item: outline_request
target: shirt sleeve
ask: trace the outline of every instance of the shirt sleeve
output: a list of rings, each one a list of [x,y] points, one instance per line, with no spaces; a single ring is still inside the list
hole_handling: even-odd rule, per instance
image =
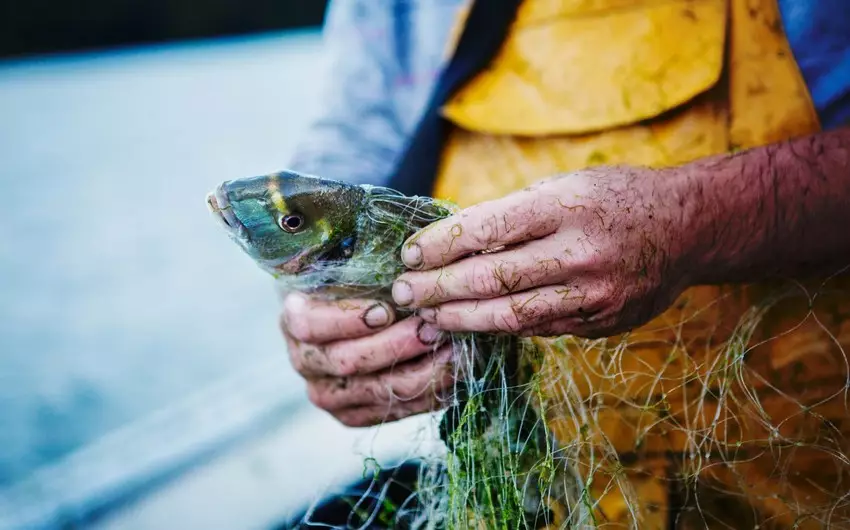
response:
[[[304,132],[289,163],[289,167],[297,171],[322,177],[352,182],[381,185],[387,182],[405,145],[405,133],[395,110],[391,92],[393,79],[398,75],[399,64],[392,41],[393,14],[390,2],[370,0],[331,0],[325,20],[324,33],[326,72],[320,97],[320,113]]]
[[[850,125],[850,10],[847,5],[847,0],[779,0],[780,7],[787,36],[824,128],[829,129]]]

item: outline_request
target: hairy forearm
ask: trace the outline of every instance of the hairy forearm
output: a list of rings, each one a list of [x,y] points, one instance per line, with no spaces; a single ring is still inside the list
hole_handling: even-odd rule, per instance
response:
[[[693,266],[691,283],[704,284],[759,281],[772,277],[788,277],[799,278],[836,273],[850,266],[850,127],[760,148],[704,159],[680,168],[677,172],[685,189],[687,220],[684,238]]]

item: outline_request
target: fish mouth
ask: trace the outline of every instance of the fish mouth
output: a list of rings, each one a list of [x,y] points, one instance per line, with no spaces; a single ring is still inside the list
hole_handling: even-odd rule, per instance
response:
[[[231,205],[224,188],[227,183],[223,183],[215,188],[212,192],[208,193],[206,200],[208,208],[220,223],[233,235],[246,240],[248,236],[247,230],[243,224],[236,215]]]
[[[321,273],[323,269],[327,270],[328,263],[341,263],[347,261],[351,255],[351,250],[347,250],[353,245],[354,237],[349,237],[335,243],[328,249],[323,249],[325,243],[305,249],[297,255],[278,265],[278,272],[289,274],[314,273]],[[336,280],[328,279],[321,281],[332,282]]]

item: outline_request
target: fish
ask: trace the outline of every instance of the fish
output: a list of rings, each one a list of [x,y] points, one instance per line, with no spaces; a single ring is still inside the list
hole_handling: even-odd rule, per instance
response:
[[[450,203],[426,197],[409,197],[383,186],[355,185],[291,171],[282,171],[273,174],[225,181],[207,195],[207,206],[233,241],[262,268],[291,290],[329,296],[371,296],[389,302],[392,282],[405,269],[399,258],[402,243],[417,231],[457,210]]]
[[[403,243],[434,222],[459,212],[454,204],[430,197],[408,196],[387,187],[354,184],[286,170],[267,175],[224,181],[206,196],[207,207],[227,234],[261,268],[275,278],[280,289],[329,298],[368,297],[388,302],[402,318],[413,311],[397,307],[391,299],[392,281],[406,270],[400,258]],[[443,488],[422,488],[432,495],[438,490],[443,497],[430,503],[444,507],[451,527],[467,527],[470,520],[486,522],[486,527],[513,528],[555,527],[555,518],[580,520],[587,517],[580,504],[582,485],[578,475],[568,465],[557,461],[557,443],[520,383],[530,380],[529,366],[519,362],[521,351],[533,344],[513,336],[468,333],[451,335],[459,373],[455,396],[440,422],[440,437],[454,454]],[[489,489],[476,484],[482,471],[491,483]]]

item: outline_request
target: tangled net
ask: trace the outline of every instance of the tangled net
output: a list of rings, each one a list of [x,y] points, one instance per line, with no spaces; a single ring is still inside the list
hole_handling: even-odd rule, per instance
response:
[[[808,283],[778,282],[755,286],[691,288],[663,315],[630,334],[596,340],[563,337],[550,339],[473,334],[453,334],[457,376],[453,402],[442,419],[441,432],[448,450],[444,459],[422,466],[414,491],[406,499],[390,499],[380,487],[353,501],[349,528],[823,528],[850,528],[848,453],[850,371],[844,349],[850,342],[850,282],[846,273]],[[338,298],[355,294],[391,301],[391,281],[405,270],[399,258],[402,243],[416,231],[456,210],[451,204],[429,198],[407,197],[385,188],[369,187],[357,227],[358,247],[350,259],[322,262],[300,276],[277,278],[282,289],[319,293]]]

